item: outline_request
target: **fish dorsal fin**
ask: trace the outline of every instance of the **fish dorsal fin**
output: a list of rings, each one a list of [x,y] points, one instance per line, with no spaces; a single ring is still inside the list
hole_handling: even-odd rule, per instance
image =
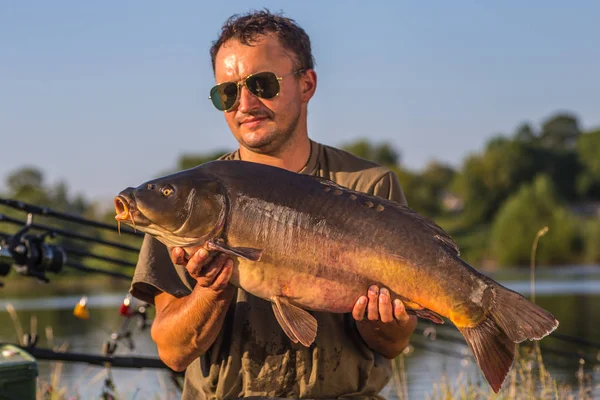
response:
[[[310,313],[290,303],[287,298],[279,296],[273,296],[271,299],[273,310],[276,318],[282,328],[289,338],[295,343],[299,342],[308,348],[315,340],[317,331],[317,321]]]
[[[312,176],[310,177],[324,185],[333,187],[339,189],[354,192],[353,190],[347,187],[341,185],[329,179],[318,176]]]
[[[391,206],[417,220],[429,229],[432,233],[435,239],[439,241],[449,250],[456,254],[457,256],[460,255],[460,250],[458,246],[450,236],[438,225],[429,219],[419,214],[415,211],[407,206],[401,204],[388,199],[382,198],[353,190],[342,186],[328,179],[320,177],[312,177],[317,181],[326,186],[328,186],[353,194],[359,198],[372,200],[374,202],[378,202],[385,206]]]
[[[433,235],[434,238],[439,241],[449,250],[459,257],[460,251],[459,247],[453,239],[449,235],[445,230],[431,220],[419,214],[407,206],[392,202],[398,210],[410,216],[418,221],[428,228]]]
[[[209,250],[214,250],[222,252],[228,254],[241,257],[253,261],[259,261],[262,254],[263,250],[253,248],[241,247],[231,247],[224,243],[220,241],[208,241],[207,243]]]

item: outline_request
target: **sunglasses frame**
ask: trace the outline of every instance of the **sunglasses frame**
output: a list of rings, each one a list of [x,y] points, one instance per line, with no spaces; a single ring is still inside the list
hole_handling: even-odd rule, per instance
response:
[[[216,107],[212,101],[212,95],[209,95],[208,99],[212,102],[214,107],[221,111],[226,112],[234,108],[238,104],[242,85],[245,86],[249,93],[256,97],[265,99],[269,100],[279,96],[281,90],[281,86],[279,83],[279,89],[276,94],[272,97],[268,98],[264,98],[257,95],[253,93],[247,85],[247,80],[252,77],[259,74],[266,73],[270,73],[274,75],[278,83],[285,77],[298,74],[307,70],[305,69],[300,69],[281,76],[277,76],[274,72],[268,71],[263,71],[251,74],[247,76],[243,79],[237,82],[229,81],[223,82],[212,87],[210,93],[220,86],[228,84],[235,84],[237,88],[237,92],[235,101],[232,106],[224,110],[220,110]]]

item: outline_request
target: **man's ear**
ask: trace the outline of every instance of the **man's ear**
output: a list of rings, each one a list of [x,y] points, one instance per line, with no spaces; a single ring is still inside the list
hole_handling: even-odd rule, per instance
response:
[[[317,84],[317,74],[313,69],[309,69],[301,74],[299,80],[302,100],[307,103],[311,99],[314,94],[316,90]]]

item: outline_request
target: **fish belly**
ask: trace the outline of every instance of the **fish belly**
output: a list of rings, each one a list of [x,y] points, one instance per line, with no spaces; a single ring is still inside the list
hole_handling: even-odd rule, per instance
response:
[[[269,301],[275,296],[285,297],[291,302],[305,309],[328,312],[339,313],[351,312],[355,303],[361,295],[366,294],[366,290],[363,286],[337,280],[329,279],[312,273],[302,268],[292,269],[281,265],[238,259],[230,282],[251,294]]]

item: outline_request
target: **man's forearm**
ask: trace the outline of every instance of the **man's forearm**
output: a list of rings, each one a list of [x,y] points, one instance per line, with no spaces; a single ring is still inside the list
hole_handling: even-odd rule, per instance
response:
[[[223,324],[227,310],[232,300],[235,289],[232,285],[219,291],[197,285],[189,296],[173,300],[160,311],[154,321],[151,332],[152,338],[157,345],[160,358],[171,368],[178,371],[182,371],[193,361],[205,352],[214,342]]]

